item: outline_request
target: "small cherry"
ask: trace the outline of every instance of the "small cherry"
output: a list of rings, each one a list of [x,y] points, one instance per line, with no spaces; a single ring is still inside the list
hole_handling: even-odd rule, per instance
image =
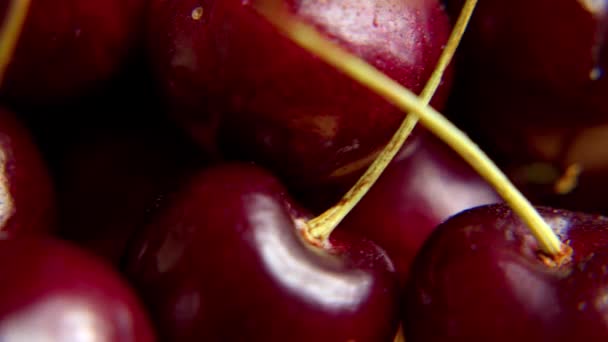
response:
[[[154,334],[146,314],[132,291],[113,270],[95,258],[68,244],[55,240],[25,237],[16,239],[0,240],[0,341],[58,341],[148,342],[155,341]]]
[[[608,325],[605,318],[608,313],[607,299],[608,273],[605,266],[608,261],[608,218],[562,210],[537,208],[570,252],[561,260],[546,256],[530,232],[508,207],[500,204],[472,209],[452,218],[440,226],[427,242],[415,260],[403,304],[405,309],[404,320],[407,341],[460,341],[467,340],[510,341],[516,340],[553,341],[602,341],[608,339]]]
[[[461,77],[477,83],[497,94],[509,93],[509,88],[544,97],[547,102],[557,102],[562,106],[576,108],[576,115],[559,115],[564,113],[556,113],[549,117],[527,116],[520,111],[508,114],[519,122],[526,121],[546,122],[547,117],[550,121],[570,124],[577,122],[603,122],[608,115],[608,107],[604,97],[608,90],[608,7],[604,1],[576,0],[497,0],[479,2],[464,40],[461,62]],[[458,14],[463,0],[450,0],[445,2],[449,12]],[[504,102],[509,101],[511,97],[504,97]]]
[[[304,222],[308,217],[287,198],[286,191],[273,176],[259,168],[244,163],[213,167],[196,174],[174,196],[134,243],[127,259],[126,272],[144,299],[164,340],[187,341],[392,341],[396,332],[398,311],[397,284],[392,263],[383,251],[368,240],[338,233],[323,241],[310,237]]]
[[[76,98],[91,91],[114,76],[124,64],[130,54],[136,46],[143,27],[145,0],[11,0],[0,3],[0,69],[7,67],[4,77],[0,76],[0,98],[13,104],[21,106],[62,102]],[[15,52],[6,54],[10,50]]]
[[[361,174],[387,142],[404,117],[402,112],[284,37],[255,11],[255,7],[274,2],[266,0],[244,1],[182,0],[178,1],[154,0],[149,13],[149,48],[158,78],[175,116],[201,145],[232,158],[257,161],[277,173],[292,187],[300,189],[315,185],[339,182],[342,178]],[[325,36],[373,64],[415,92],[420,92],[431,74],[448,36],[450,27],[443,8],[438,0],[375,0],[347,4],[342,1],[298,1],[289,0],[280,2],[293,15],[320,29]],[[449,84],[449,72],[445,76],[446,85],[433,101],[435,106],[442,107]]]

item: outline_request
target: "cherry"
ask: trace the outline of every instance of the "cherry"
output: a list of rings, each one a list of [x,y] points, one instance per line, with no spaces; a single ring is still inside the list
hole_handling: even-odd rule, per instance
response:
[[[255,160],[276,172],[291,185],[299,189],[322,183],[331,183],[355,173],[360,174],[390,137],[404,116],[399,110],[284,37],[252,8],[265,1],[156,0],[152,2],[148,23],[150,52],[154,60],[158,77],[177,118],[201,144],[212,150],[218,149],[231,158]],[[435,65],[449,32],[448,20],[438,0],[389,1],[375,0],[345,5],[338,1],[280,1],[296,16],[317,27],[335,42],[364,58],[413,91],[420,92]],[[447,88],[435,98],[434,105],[441,107]]]
[[[505,171],[516,185],[535,203],[560,208],[595,213],[608,214],[608,207],[603,199],[605,192],[608,188],[604,175],[608,167],[608,157],[602,147],[608,133],[606,121],[593,123],[576,120],[569,122],[551,119],[558,117],[579,118],[580,110],[535,94],[531,94],[514,87],[506,88],[500,79],[483,85],[460,79],[453,101],[449,104],[449,112],[455,120],[459,120],[458,125],[467,131],[492,157]],[[495,92],[494,87],[502,87],[503,92]],[[533,118],[529,120],[521,118]]]
[[[576,121],[591,121],[604,120],[608,114],[605,95],[608,91],[608,78],[605,71],[608,66],[608,6],[602,1],[556,0],[537,0],[533,1],[517,0],[498,0],[494,1],[480,1],[464,39],[462,71],[465,77],[477,79],[495,92],[502,93],[503,88],[510,87],[545,96],[548,102],[558,102],[565,106],[577,107]],[[449,0],[446,5],[452,13],[458,13],[463,0]],[[572,122],[572,116],[551,116],[552,121]],[[497,83],[498,87],[487,85],[491,79],[504,79],[508,85]],[[535,120],[534,117],[520,116],[525,120]]]
[[[0,95],[10,102],[28,106],[37,103],[59,102],[71,99],[96,87],[116,74],[137,42],[143,28],[144,0],[104,0],[100,1],[76,0],[51,1],[47,0],[32,0],[27,9],[26,16],[4,79],[0,87]],[[7,21],[7,10],[17,1],[3,1],[0,5],[0,22]]]
[[[391,341],[395,335],[398,310],[397,290],[392,263],[381,249],[367,240],[340,233],[326,241],[311,243],[301,226],[308,216],[290,202],[284,189],[274,177],[259,168],[244,164],[233,164],[210,168],[199,173],[176,194],[132,246],[126,266],[126,272],[144,298],[163,339],[175,341],[245,341]]]
[[[77,340],[114,341],[154,341],[154,336],[145,313],[132,292],[114,272],[96,259],[71,246],[59,241],[27,238],[0,240],[0,341],[73,341]]]
[[[15,117],[13,113],[4,108],[0,108],[0,237],[5,237],[33,233],[48,232],[54,228],[54,208],[55,202],[54,198],[53,187],[44,162],[28,131]]]
[[[500,198],[477,174],[452,151],[434,137],[427,134],[419,137],[401,150],[376,183],[361,201],[349,214],[341,224],[340,229],[356,231],[372,240],[385,249],[395,264],[401,283],[405,283],[411,263],[422,245],[437,225],[456,213],[479,205],[499,202]]]
[[[608,312],[605,302],[608,279],[605,265],[608,261],[608,218],[561,210],[539,208],[540,213],[564,243],[571,248],[571,259],[563,259],[556,264],[549,257],[544,257],[532,235],[512,211],[502,204],[472,209],[452,218],[440,226],[427,242],[415,260],[404,301],[405,312],[404,321],[407,341],[451,341],[474,340],[509,341],[518,340],[566,341],[575,340],[598,341],[608,339],[608,326],[605,319]]]

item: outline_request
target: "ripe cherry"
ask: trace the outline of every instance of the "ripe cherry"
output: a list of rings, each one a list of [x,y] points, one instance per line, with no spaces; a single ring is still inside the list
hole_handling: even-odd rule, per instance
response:
[[[455,216],[440,226],[427,242],[415,260],[404,302],[405,311],[404,322],[407,341],[452,341],[475,340],[510,341],[517,340],[554,341],[569,341],[573,340],[600,341],[608,338],[608,325],[605,320],[608,310],[606,305],[608,278],[606,264],[608,260],[608,218],[561,210],[539,208],[540,212],[563,242],[571,248],[570,259],[554,259],[543,254],[533,236],[511,210],[503,205],[476,208]]]
[[[38,232],[48,232],[54,228],[55,210],[55,200],[52,182],[44,162],[29,132],[17,119],[11,111],[0,107],[0,237],[13,236]]]
[[[4,240],[0,239],[0,341],[98,341],[149,342],[154,341],[154,335],[145,312],[133,293],[114,271],[90,255],[62,242],[30,238],[19,238]]]
[[[577,0],[496,0],[479,2],[464,40],[461,71],[466,78],[473,79],[496,93],[504,93],[503,89],[511,87],[527,93],[543,95],[547,102],[558,102],[562,106],[577,108],[576,115],[550,116],[551,122],[561,121],[566,123],[603,121],[608,115],[608,107],[604,97],[608,90],[608,7],[604,1]],[[458,14],[463,0],[448,0],[447,7],[453,14]],[[541,121],[533,116],[526,116],[518,112],[509,114],[518,116],[521,121]],[[501,81],[492,82],[493,78]]]
[[[117,73],[142,35],[145,0],[105,0],[101,1],[77,0],[50,1],[46,0],[32,0],[28,7],[25,21],[18,39],[15,51],[8,66],[4,80],[0,86],[0,96],[9,102],[29,106],[33,104],[67,101],[98,87]],[[0,22],[6,21],[7,11],[14,1],[3,1],[0,5]]]
[[[202,145],[233,158],[255,160],[276,172],[291,185],[301,189],[313,185],[335,182],[342,178],[361,173],[391,136],[404,116],[402,112],[285,38],[254,10],[254,6],[260,1],[156,0],[152,2],[148,23],[150,51],[160,83],[166,93],[175,116]],[[378,0],[345,4],[340,1],[291,1],[280,1],[297,17],[317,27],[333,40],[357,55],[361,56],[413,91],[419,92],[432,71],[449,33],[449,23],[440,2],[435,0],[416,0],[400,1]],[[436,97],[434,104],[441,107],[445,96],[445,91]]]
[[[178,341],[347,341],[392,341],[396,332],[396,316],[398,312],[397,284],[392,263],[381,249],[367,240],[340,233],[317,246],[307,239],[301,225],[308,217],[288,199],[285,190],[273,176],[254,166],[235,164],[210,168],[198,174],[178,192],[136,241],[129,254],[126,271],[144,298],[163,339]]]

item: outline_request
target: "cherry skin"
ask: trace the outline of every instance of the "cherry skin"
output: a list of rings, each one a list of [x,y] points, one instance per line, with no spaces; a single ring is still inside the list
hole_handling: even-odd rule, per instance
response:
[[[505,78],[514,86],[532,93],[544,93],[550,101],[558,101],[568,106],[577,106],[579,110],[576,116],[576,121],[595,121],[605,119],[608,115],[608,107],[605,100],[605,95],[608,91],[608,7],[601,1],[557,0],[512,1],[506,0],[480,2],[476,8],[462,47],[464,65],[461,67],[469,75],[474,75],[483,83],[495,78]],[[459,13],[463,0],[448,0],[446,5],[453,18]],[[574,121],[572,117],[567,116],[557,117],[553,116],[552,120]],[[501,88],[489,87],[496,92],[501,92]],[[532,118],[520,116],[528,121]]]
[[[605,320],[608,310],[606,303],[608,284],[608,218],[563,210],[539,208],[540,213],[560,238],[573,249],[572,258],[559,266],[547,262],[530,232],[508,207],[502,205],[475,208],[452,218],[440,226],[427,242],[415,261],[404,300],[405,310],[404,322],[407,341],[460,341],[467,340],[510,341],[518,340],[533,341],[599,341],[608,339],[608,325]]]
[[[134,243],[127,259],[126,272],[143,296],[163,339],[174,341],[392,341],[396,333],[398,310],[397,286],[392,263],[381,249],[367,240],[342,234],[333,237],[321,248],[304,240],[302,230],[297,228],[307,216],[288,199],[284,189],[273,176],[256,167],[244,164],[233,164],[210,168],[198,174],[175,195],[169,204]]]
[[[11,112],[4,108],[0,108],[0,237],[10,237],[24,234],[50,232],[54,227],[55,209],[55,203],[53,187],[45,164],[27,129],[23,126]]]
[[[393,261],[402,284],[406,281],[411,263],[426,239],[438,225],[449,217],[467,209],[480,205],[501,202],[500,198],[482,178],[456,154],[444,144],[432,136],[425,133],[402,149],[372,188],[340,225],[340,229],[356,231],[372,240],[385,249]]]
[[[236,159],[253,160],[271,169],[292,186],[299,188],[332,182],[363,171],[397,128],[404,114],[354,81],[330,67],[283,36],[255,11],[254,6],[261,1],[154,0],[149,13],[149,47],[159,81],[166,94],[174,115],[204,147]],[[282,1],[295,16],[315,26],[342,46],[364,58],[413,91],[420,92],[433,69],[450,32],[448,20],[439,0],[410,0],[404,1],[378,0],[346,4],[341,1],[290,1]],[[437,97],[434,105],[440,107],[446,95],[447,85]]]
[[[7,341],[118,341],[122,342],[135,341],[147,342],[155,340],[151,327],[145,314],[134,294],[118,276],[103,263],[78,249],[59,241],[28,238],[0,240],[0,340]]]
[[[42,0],[32,0],[24,25],[15,50],[7,69],[4,82],[0,87],[0,95],[7,100],[20,106],[68,100],[96,87],[116,74],[142,34],[145,0],[62,0],[58,1]],[[6,22],[7,9],[12,0],[0,4],[0,22]]]

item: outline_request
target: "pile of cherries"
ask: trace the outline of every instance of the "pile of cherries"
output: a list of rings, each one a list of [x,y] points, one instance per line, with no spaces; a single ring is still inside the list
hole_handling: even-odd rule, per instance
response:
[[[343,207],[348,192],[390,140],[407,113],[285,35],[259,8],[271,7],[317,30],[330,42],[361,58],[414,93],[420,93],[434,71],[465,0],[8,0],[0,2],[0,341],[398,341],[606,341],[608,337],[608,217],[607,154],[603,144],[608,138],[608,2],[585,0],[479,0],[455,59],[429,105],[443,112],[481,146],[535,205],[562,244],[564,254],[554,255],[544,249],[530,229],[468,163],[420,123],[374,185],[335,228],[316,215]],[[320,221],[325,233],[313,233]]]

